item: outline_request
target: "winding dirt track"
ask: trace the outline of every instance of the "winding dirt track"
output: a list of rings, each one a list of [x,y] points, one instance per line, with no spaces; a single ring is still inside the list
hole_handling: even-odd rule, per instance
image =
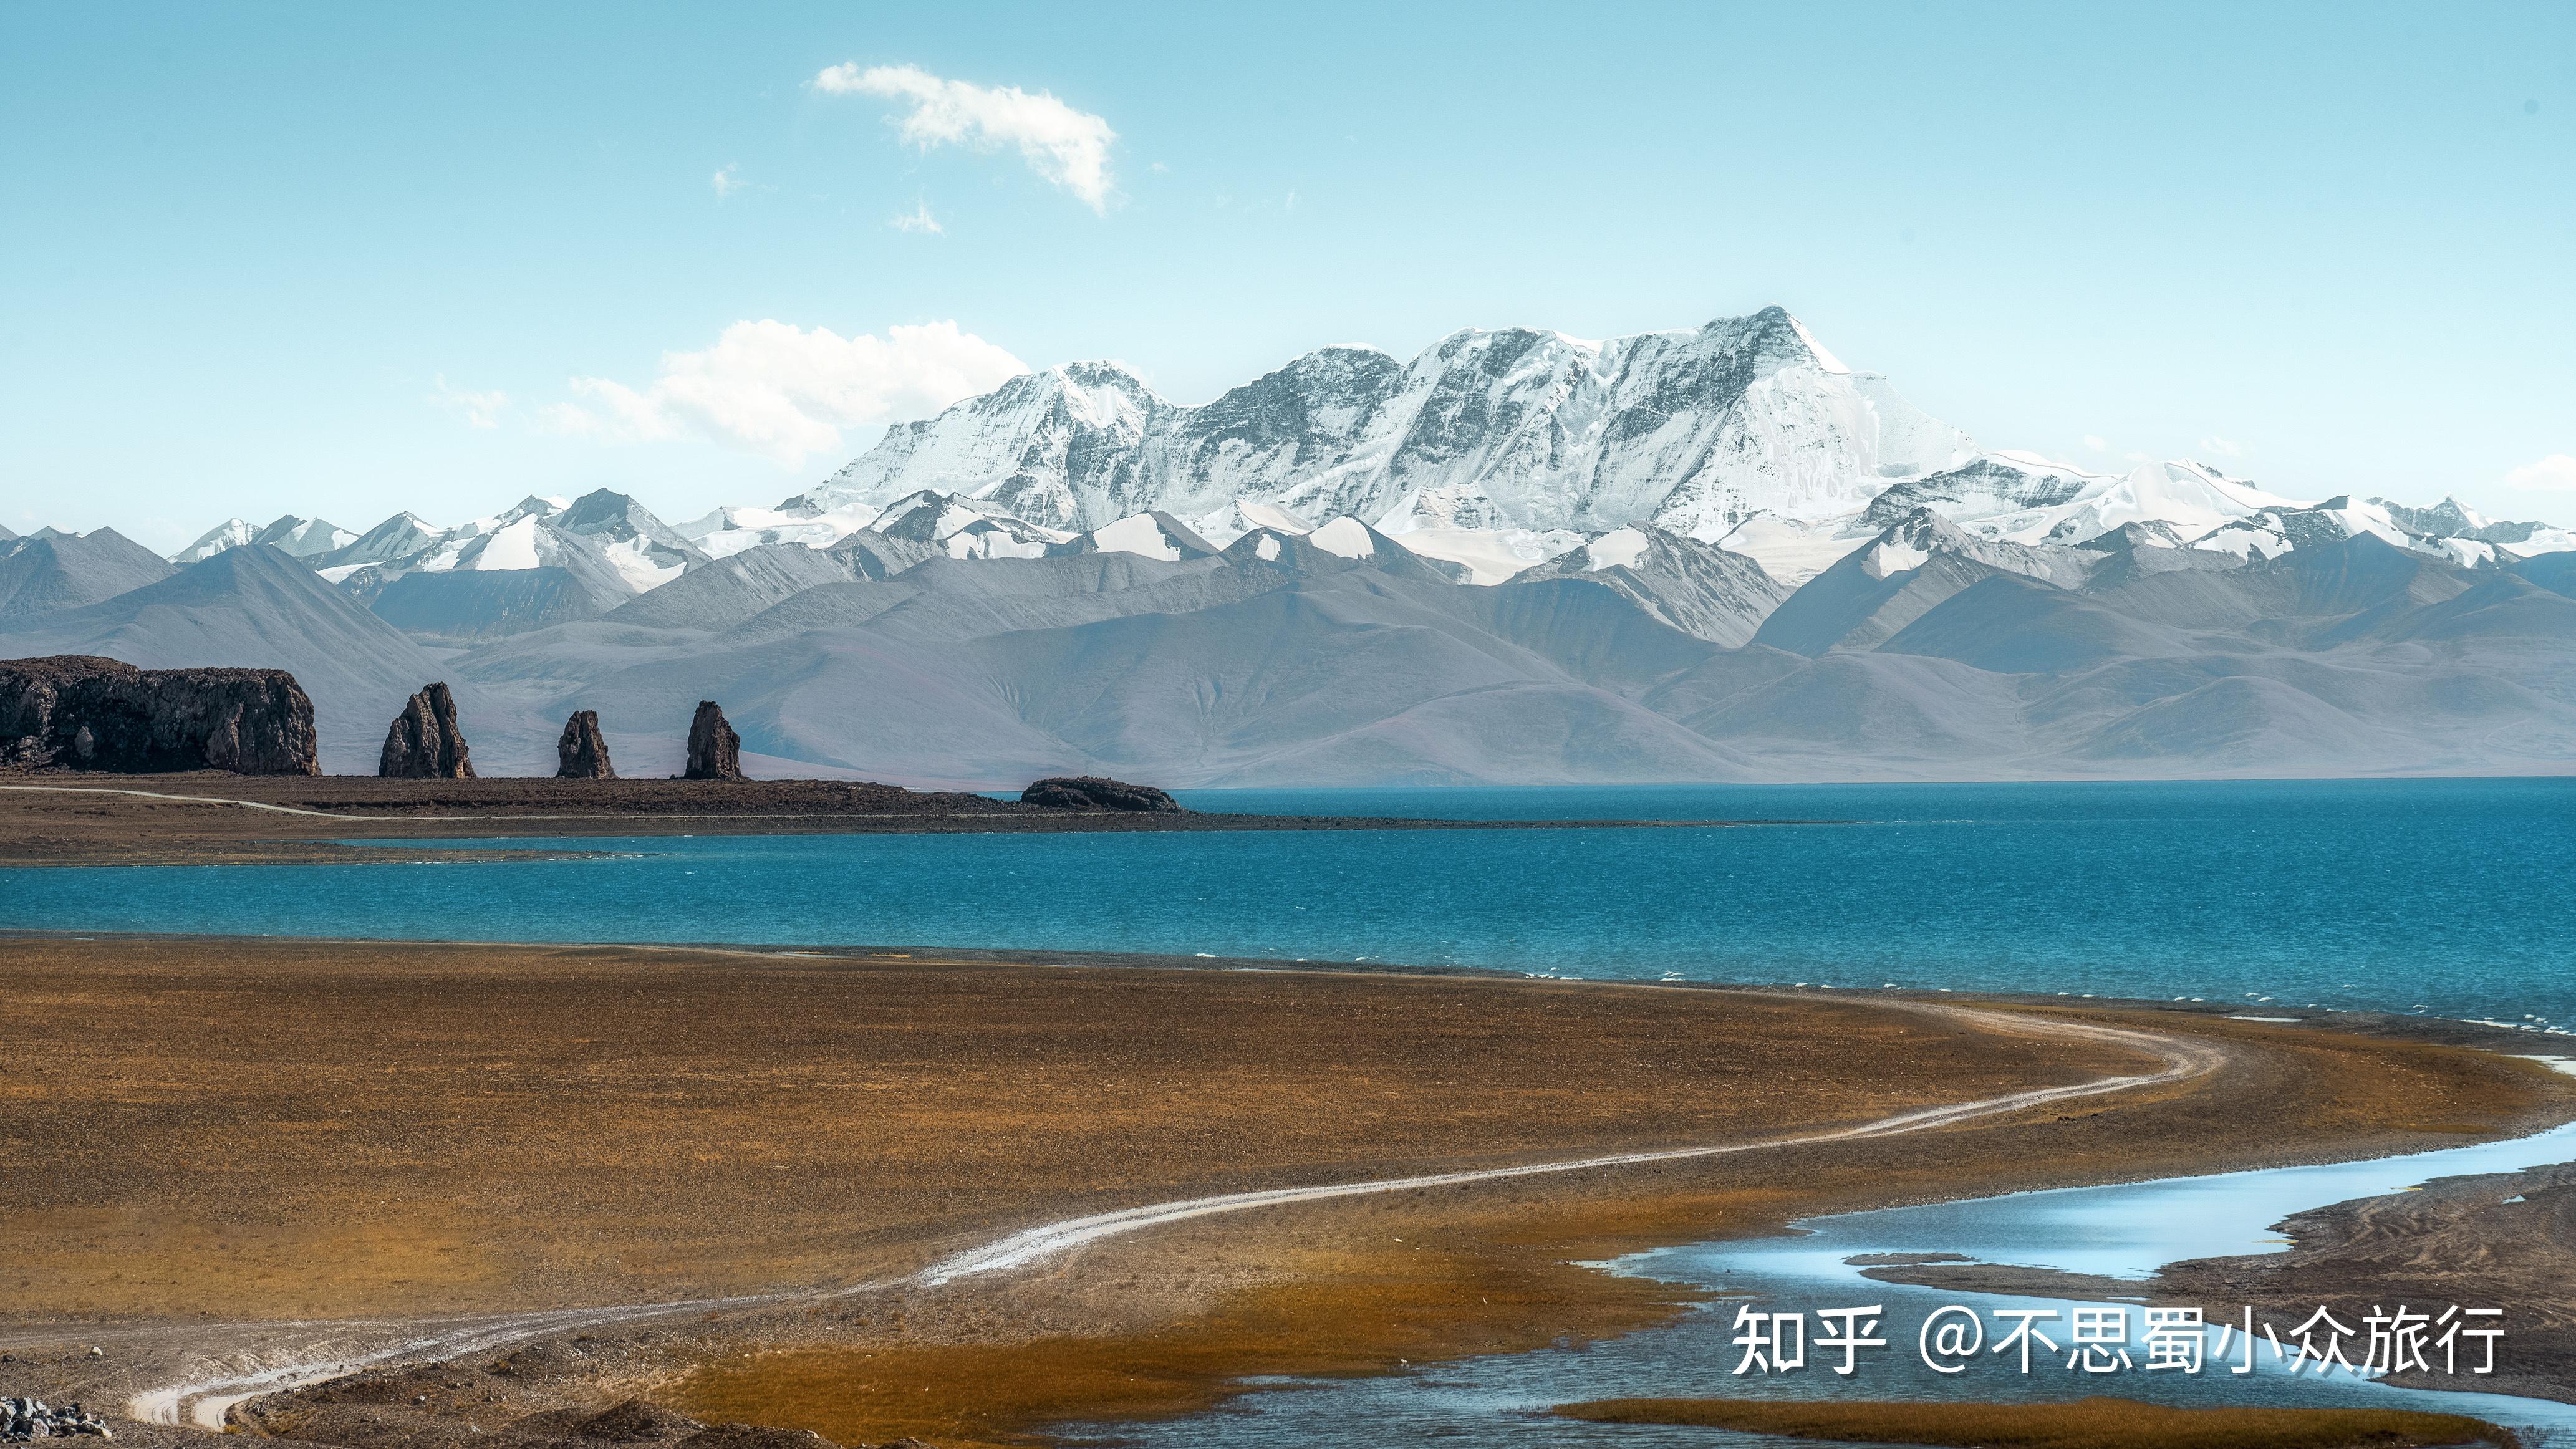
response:
[[[389,819],[396,817],[345,814],[231,798],[174,794],[125,788],[4,785],[0,789],[15,793],[66,794],[103,794],[167,802],[216,805],[327,819],[366,820]]]
[[[2053,1036],[2131,1047],[2163,1059],[2164,1069],[1908,1111],[1871,1122],[1799,1135],[1404,1177],[1359,1180],[1173,1200],[1034,1226],[942,1259],[908,1277],[853,1284],[825,1291],[792,1291],[684,1301],[555,1309],[482,1317],[235,1326],[258,1331],[271,1347],[191,1356],[179,1381],[143,1389],[128,1399],[127,1414],[138,1419],[222,1430],[231,1407],[248,1399],[403,1360],[454,1357],[544,1336],[666,1317],[817,1303],[1021,1269],[1105,1239],[1181,1221],[1295,1203],[1703,1158],[1926,1131],[2056,1103],[2187,1081],[2215,1073],[2228,1059],[2223,1046],[2154,1032],[1919,1002],[1882,1002],[1884,1008],[1940,1015],[2003,1034]]]

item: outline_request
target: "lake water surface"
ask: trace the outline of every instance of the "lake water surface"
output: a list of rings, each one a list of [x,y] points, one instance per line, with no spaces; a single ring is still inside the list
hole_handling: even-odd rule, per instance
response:
[[[1618,976],[2026,991],[2416,1011],[2550,1026],[2576,1017],[2576,779],[2239,783],[1783,786],[1185,793],[1195,809],[1460,818],[1839,820],[1853,823],[1724,829],[622,839],[565,841],[608,857],[535,863],[0,870],[0,927],[525,940],[947,945],[1449,964]]]

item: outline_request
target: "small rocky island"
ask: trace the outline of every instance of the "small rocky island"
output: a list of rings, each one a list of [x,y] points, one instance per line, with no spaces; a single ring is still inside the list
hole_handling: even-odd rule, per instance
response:
[[[1022,792],[1021,803],[1060,809],[1152,813],[1187,813],[1163,790],[1104,777],[1082,776],[1078,777],[1052,777],[1035,781]]]

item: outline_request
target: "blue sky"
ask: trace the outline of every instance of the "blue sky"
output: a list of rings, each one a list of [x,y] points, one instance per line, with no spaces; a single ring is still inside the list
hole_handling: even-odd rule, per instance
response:
[[[2576,6],[1833,6],[883,8],[857,5],[0,6],[0,525],[113,526],[173,547],[227,515],[319,514],[361,528],[402,507],[447,524],[540,492],[621,486],[669,518],[789,495],[869,445],[882,425],[1007,366],[1113,356],[1193,403],[1322,343],[1368,342],[1407,354],[1462,326],[1538,325],[1598,338],[1786,304],[1835,351],[1983,441],[2117,470],[2131,454],[2202,457],[2294,496],[2356,491],[2575,523],[2576,395]]]

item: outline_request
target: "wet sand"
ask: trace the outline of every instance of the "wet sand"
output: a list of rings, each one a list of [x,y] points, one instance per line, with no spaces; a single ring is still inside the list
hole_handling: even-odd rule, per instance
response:
[[[205,1352],[287,1344],[279,1319],[389,1318],[836,1288],[898,1274],[1030,1222],[1196,1194],[1763,1137],[2157,1066],[2138,1051],[1836,996],[1387,973],[1025,964],[952,953],[822,953],[131,938],[0,937],[0,1032],[46,1044],[1,1063],[0,1218],[14,1273],[0,1320],[0,1390],[113,1400]],[[2270,1031],[2186,1011],[2004,1006],[2215,1043],[2226,1062],[2211,1078],[1913,1135],[1274,1208],[1113,1239],[1023,1273],[568,1333],[549,1370],[512,1379],[510,1415],[652,1394],[704,1417],[812,1427],[848,1443],[919,1433],[943,1443],[1002,1443],[1054,1419],[1176,1410],[1212,1400],[1245,1372],[1346,1372],[1633,1330],[1678,1311],[1675,1290],[1570,1265],[1657,1243],[1768,1231],[1798,1215],[1983,1192],[2404,1151],[2528,1129],[2567,1114],[2570,1080],[2487,1054],[2392,1037]],[[351,1444],[490,1442],[498,1401],[332,1407],[318,1389],[251,1408],[273,1432]]]
[[[556,780],[549,779],[383,780],[365,777],[260,777],[211,772],[151,775],[0,771],[0,866],[290,863],[421,858],[418,853],[342,845],[350,839],[418,841],[507,838],[538,842],[562,838],[691,835],[865,834],[1644,828],[1830,822],[1674,821],[1491,821],[1072,810],[1029,805],[960,792],[919,792],[867,782],[816,781]],[[451,858],[492,858],[490,851],[476,851]]]

